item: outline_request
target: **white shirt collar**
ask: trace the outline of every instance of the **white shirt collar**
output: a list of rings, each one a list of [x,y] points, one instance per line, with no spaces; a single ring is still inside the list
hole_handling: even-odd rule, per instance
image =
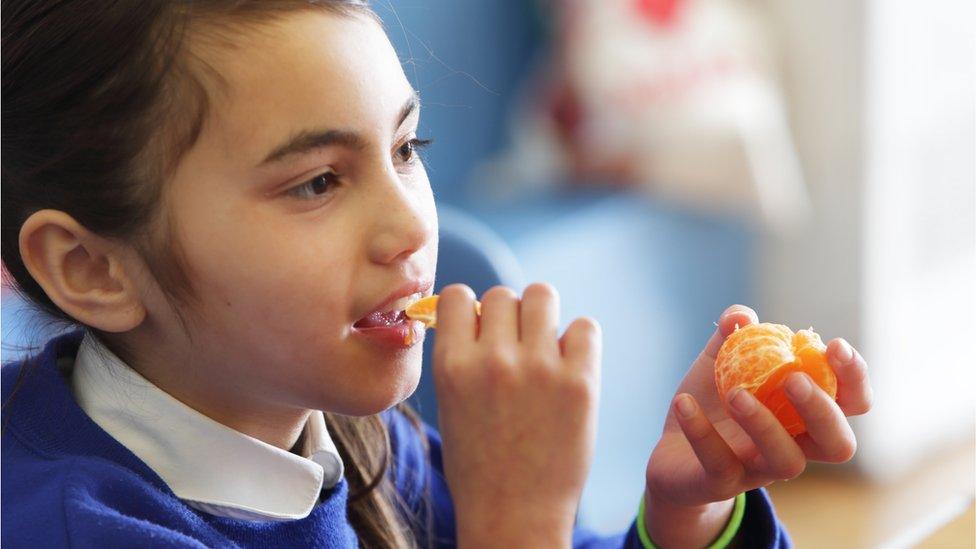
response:
[[[193,507],[215,515],[248,520],[292,520],[306,517],[318,502],[321,490],[335,485],[343,476],[343,463],[329,434],[321,411],[313,411],[305,427],[302,457],[232,429],[196,411],[146,380],[91,335],[86,335],[78,351],[71,380],[73,393],[81,408],[102,428],[141,459],[162,478],[177,496]]]

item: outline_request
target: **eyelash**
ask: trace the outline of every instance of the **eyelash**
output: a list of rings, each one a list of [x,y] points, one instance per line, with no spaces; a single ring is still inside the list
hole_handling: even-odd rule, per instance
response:
[[[338,174],[331,170],[317,175],[301,184],[289,189],[286,194],[293,197],[304,200],[311,200],[326,195],[338,182]],[[433,141],[430,139],[422,139],[414,138],[407,141],[396,150],[395,155],[407,155],[401,161],[411,165],[419,159],[419,151],[430,145]],[[321,193],[316,193],[314,189],[319,181],[324,181],[326,186]],[[402,152],[405,147],[407,150]]]
[[[321,197],[334,187],[338,182],[338,174],[331,170],[315,176],[309,180],[288,190],[286,194],[292,197],[302,200],[312,200]],[[324,181],[326,185],[324,192],[318,193],[314,192],[315,184],[320,181]]]
[[[413,162],[417,160],[419,151],[420,151],[432,144],[433,140],[429,139],[424,139],[412,138],[398,148],[395,154],[399,155],[404,148],[408,147],[407,157],[403,160],[406,162]]]

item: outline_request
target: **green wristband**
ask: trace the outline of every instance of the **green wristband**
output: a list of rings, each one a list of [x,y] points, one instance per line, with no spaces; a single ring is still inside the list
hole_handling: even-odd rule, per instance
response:
[[[723,549],[729,546],[737,533],[741,525],[745,510],[746,497],[745,493],[741,493],[736,496],[733,511],[727,526],[715,541],[709,545],[709,549]],[[640,541],[645,549],[658,549],[647,532],[644,517],[646,505],[644,497],[642,496],[639,508],[639,513],[637,519],[637,528]]]

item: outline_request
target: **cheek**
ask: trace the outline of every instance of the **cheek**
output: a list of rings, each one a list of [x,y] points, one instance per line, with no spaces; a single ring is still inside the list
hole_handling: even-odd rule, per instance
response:
[[[302,400],[322,397],[318,393],[335,385],[330,380],[345,377],[344,364],[349,363],[344,342],[349,307],[347,293],[340,290],[350,282],[341,267],[347,262],[340,257],[308,252],[294,242],[288,245],[251,239],[251,245],[236,255],[229,248],[218,255],[224,260],[211,262],[201,290],[210,293],[203,300],[205,308],[199,345],[208,347],[201,352],[219,356],[236,377],[251,380],[247,383],[267,396],[290,401],[303,395]],[[264,257],[262,261],[253,261],[251,257]]]
[[[434,198],[429,179],[423,164],[418,167],[418,173],[416,178],[413,183],[417,199],[418,209],[420,210],[422,217],[430,223],[430,240],[427,246],[429,250],[428,254],[432,259],[431,267],[436,266],[439,230],[439,222]]]
[[[301,242],[260,241],[252,239],[246,249],[210,266],[212,286],[216,299],[210,300],[233,318],[249,319],[253,327],[282,336],[290,334],[289,340],[298,337],[307,339],[336,331],[346,316],[349,280],[348,258],[337,249],[320,250]]]
[[[213,338],[247,346],[259,341],[272,347],[276,355],[321,343],[324,335],[338,334],[347,315],[351,268],[354,252],[346,243],[323,239],[329,228],[311,221],[306,225],[254,207],[217,209],[192,218],[192,209],[183,224],[187,232],[201,236],[186,241],[186,256],[193,269],[193,282],[201,303],[201,329],[216,332]]]

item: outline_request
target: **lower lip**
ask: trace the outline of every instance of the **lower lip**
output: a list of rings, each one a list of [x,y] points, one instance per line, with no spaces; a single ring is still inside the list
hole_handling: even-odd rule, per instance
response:
[[[388,348],[401,350],[410,348],[423,342],[426,330],[421,322],[416,320],[407,321],[388,326],[381,326],[366,328],[353,328],[353,332],[365,337],[372,342]]]

